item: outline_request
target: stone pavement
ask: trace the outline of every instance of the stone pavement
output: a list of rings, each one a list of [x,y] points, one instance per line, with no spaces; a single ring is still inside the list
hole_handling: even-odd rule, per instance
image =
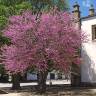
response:
[[[12,93],[0,95],[1,96],[96,96],[96,89],[73,89],[69,91],[67,90],[63,90],[65,91],[60,92],[57,94],[49,93],[48,95],[48,93],[44,95],[37,95],[33,92],[34,93],[28,92],[24,92],[16,93]]]
[[[1,95],[0,96],[35,96],[37,95],[33,95],[30,93],[11,93],[7,94],[3,94]]]
[[[1,96],[40,96],[40,95],[36,95],[29,93],[11,93],[7,94],[4,94],[0,95]],[[41,95],[41,96],[42,96],[43,95]],[[44,96],[45,96],[45,95],[44,94]]]
[[[18,93],[9,93],[11,94],[6,94],[0,95],[1,96],[20,96],[20,94]]]
[[[50,87],[52,88],[48,87],[50,89],[48,89],[46,94],[42,95],[37,95],[35,91],[37,90],[34,91],[33,89],[33,92],[31,88],[34,88],[34,85],[33,87],[28,85],[33,85],[36,83],[21,83],[21,86],[27,86],[22,88],[24,89],[20,91],[12,91],[10,90],[11,84],[0,83],[0,87],[2,87],[0,89],[6,91],[4,92],[8,92],[8,94],[0,94],[0,96],[96,96],[96,89],[91,87],[92,88],[85,87],[87,88],[81,87],[83,88],[74,88],[76,89],[69,87],[71,86],[67,87],[61,86],[60,87],[56,85],[64,83],[62,84],[66,83],[69,84],[71,84],[69,83],[71,82],[62,80],[60,81],[52,81],[53,85],[56,84],[55,88],[54,86]],[[49,84],[49,81],[47,81],[47,84]],[[7,88],[8,87],[10,88]]]

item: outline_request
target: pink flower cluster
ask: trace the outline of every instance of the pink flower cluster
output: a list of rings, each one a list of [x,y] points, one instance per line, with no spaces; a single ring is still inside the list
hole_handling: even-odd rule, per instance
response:
[[[39,19],[37,20],[36,21],[36,16],[31,14],[30,12],[26,12],[19,16],[13,16],[9,18],[9,24],[5,30],[4,31],[4,36],[5,36],[11,39],[12,45],[4,47],[3,50],[4,62],[3,62],[7,71],[13,74],[19,73],[23,73],[27,70],[33,67],[36,69],[34,70],[39,70],[43,71],[46,70],[51,67],[57,69],[63,70],[65,71],[69,71],[70,69],[71,64],[74,63],[80,64],[81,62],[80,55],[79,57],[78,50],[80,49],[82,41],[83,42],[85,38],[86,37],[82,34],[81,30],[75,28],[75,24],[73,21],[71,14],[70,14],[66,12],[59,12],[55,14],[49,13],[43,13]],[[50,60],[51,62],[51,63],[49,62]]]

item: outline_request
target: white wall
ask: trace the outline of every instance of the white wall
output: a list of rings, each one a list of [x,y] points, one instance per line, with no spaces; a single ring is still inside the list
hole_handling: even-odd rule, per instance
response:
[[[27,80],[37,80],[37,74],[33,73],[35,74],[27,73]]]
[[[81,81],[83,82],[96,83],[96,41],[93,42],[92,39],[92,25],[95,25],[96,23],[96,17],[90,17],[90,19],[86,18],[88,19],[83,19],[81,25],[82,23],[81,28],[82,30],[86,32],[86,34],[88,34],[89,41],[87,43],[83,43],[82,46],[81,56],[82,56],[84,61],[82,62],[81,69]]]
[[[37,75],[34,71],[33,73],[27,73],[27,80],[37,80]],[[50,73],[53,73],[55,76],[55,80],[58,80],[58,71],[54,70],[53,71],[48,73],[47,80],[50,80]],[[65,79],[65,74],[62,74],[62,79]]]

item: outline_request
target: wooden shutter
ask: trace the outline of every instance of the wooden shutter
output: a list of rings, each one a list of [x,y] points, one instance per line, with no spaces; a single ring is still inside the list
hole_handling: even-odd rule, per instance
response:
[[[92,25],[92,40],[95,40],[96,38],[96,25]]]

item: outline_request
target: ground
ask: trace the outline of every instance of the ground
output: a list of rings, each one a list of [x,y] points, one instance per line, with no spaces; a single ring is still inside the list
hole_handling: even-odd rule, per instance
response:
[[[8,93],[9,94],[1,94],[0,96],[96,96],[96,89],[88,88],[89,89],[84,88],[70,89],[71,88],[67,89],[60,91],[60,90],[56,92],[53,91],[54,92],[50,91],[47,91],[46,94],[40,95],[35,92],[30,92],[32,91],[26,92],[28,91],[22,92],[16,92],[16,91]],[[55,90],[56,91],[56,87]]]
[[[14,90],[10,90],[10,86],[12,85],[8,84],[10,85],[6,84],[6,87],[4,87],[5,85],[1,83],[0,84],[1,89],[0,87],[0,89],[9,94],[0,94],[0,96],[96,96],[96,89],[91,87],[90,88],[86,87],[74,88],[70,87],[70,85],[69,84],[63,85],[59,83],[63,82],[61,83],[65,83],[62,81],[55,82],[54,80],[54,84],[51,86],[47,85],[47,90],[45,94],[41,95],[38,94],[36,90],[36,85],[33,85],[36,83],[23,83],[21,84],[22,88],[22,90],[17,90],[19,91],[16,90],[12,91]],[[1,86],[2,85],[4,86]]]

